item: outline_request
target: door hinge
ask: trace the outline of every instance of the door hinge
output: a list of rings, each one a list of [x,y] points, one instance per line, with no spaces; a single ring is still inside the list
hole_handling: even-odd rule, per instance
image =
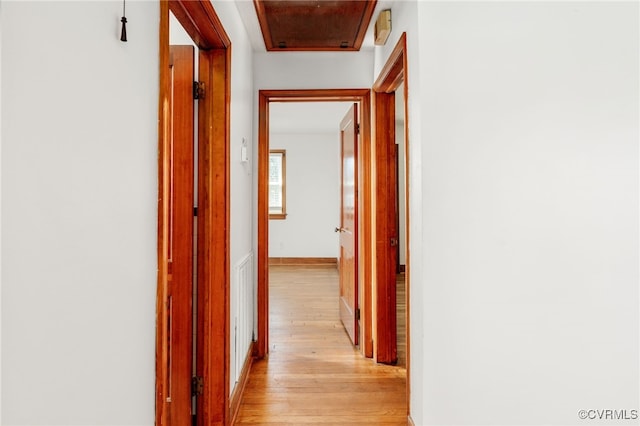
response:
[[[193,210],[193,216],[196,217],[198,216],[198,207],[194,207]]]
[[[356,320],[359,321],[361,316],[360,308],[357,308],[355,312]]]
[[[203,394],[204,385],[204,381],[203,377],[199,376],[193,376],[192,379],[191,386],[191,390],[192,396],[198,396]]]
[[[204,99],[205,97],[205,86],[203,82],[195,81],[193,84],[193,96],[195,100]]]
[[[360,124],[356,124],[355,128],[355,132],[356,134],[360,134]]]

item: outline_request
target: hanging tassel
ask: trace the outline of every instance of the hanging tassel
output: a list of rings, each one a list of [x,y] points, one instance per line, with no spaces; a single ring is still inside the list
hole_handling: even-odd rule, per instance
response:
[[[127,42],[126,23],[127,23],[126,12],[126,0],[123,0],[123,15],[121,19],[122,24],[121,35],[120,40],[123,42]]]
[[[121,35],[120,40],[123,42],[127,42],[126,25],[127,21],[126,17],[123,16],[121,19],[122,24]]]

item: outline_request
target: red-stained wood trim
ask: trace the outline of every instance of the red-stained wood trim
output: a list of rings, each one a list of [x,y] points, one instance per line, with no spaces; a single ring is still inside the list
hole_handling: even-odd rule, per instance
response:
[[[367,94],[364,101],[360,103],[361,117],[360,127],[364,130],[362,134],[359,161],[360,195],[358,200],[359,206],[359,242],[361,249],[359,253],[360,262],[359,266],[360,272],[359,276],[362,289],[361,296],[361,316],[363,320],[361,325],[362,341],[362,348],[364,357],[373,358],[373,289],[372,285],[373,279],[372,215],[372,165],[373,161],[372,154],[371,119],[371,103],[370,94]]]
[[[169,133],[168,98],[171,89],[169,82],[169,13],[170,9],[200,49],[200,66],[198,79],[205,84],[206,97],[198,103],[199,124],[198,257],[198,313],[197,374],[204,376],[204,394],[198,398],[198,425],[226,425],[230,423],[229,372],[229,268],[230,179],[229,175],[230,83],[231,43],[210,2],[195,2],[187,0],[161,0],[160,33],[159,167],[158,242],[157,334],[156,341],[156,426],[170,426],[168,413],[170,405],[167,401],[168,372],[167,363],[167,314],[168,198],[169,167],[168,160]]]
[[[283,90],[260,90],[260,94],[265,97],[268,102],[327,102],[360,100],[360,98],[368,97],[371,89],[307,89],[303,90],[291,89],[285,89]]]
[[[167,402],[169,369],[168,362],[168,329],[167,325],[168,275],[167,271],[168,259],[169,176],[170,168],[169,162],[170,156],[170,103],[169,98],[171,89],[170,85],[169,46],[169,6],[167,2],[160,2],[159,55],[159,86],[158,132],[159,136],[158,149],[158,235],[157,261],[158,266],[156,301],[156,358],[155,362],[156,374],[156,405],[155,425],[166,425],[169,414],[169,406]]]
[[[354,50],[360,50],[366,34],[368,28],[374,13],[377,2],[377,0],[374,0],[367,3],[366,7],[361,24],[356,36],[354,46]]]
[[[229,81],[230,49],[214,49],[200,52],[199,79],[205,83],[206,94],[199,104],[199,151],[198,184],[198,306],[202,315],[198,320],[199,325],[197,359],[196,365],[198,372],[204,379],[204,393],[198,400],[198,425],[227,425],[229,406],[229,289],[229,203],[230,195],[229,168]]]
[[[272,50],[273,46],[271,40],[271,31],[268,22],[266,18],[266,11],[263,2],[255,0],[253,0],[254,5],[258,19],[263,39],[267,50]]]
[[[257,252],[257,306],[258,310],[257,337],[254,354],[257,358],[263,358],[268,354],[269,329],[268,270],[268,234],[269,228],[268,195],[269,144],[268,140],[269,128],[269,95],[260,90],[258,104],[259,108],[258,121],[259,130],[258,141],[258,184],[257,188],[258,198],[257,231],[258,235]]]
[[[179,0],[169,0],[170,8],[172,12],[195,43],[201,50],[220,49],[225,49],[231,45],[231,41],[224,29],[222,24],[215,11],[211,2],[207,1]]]
[[[406,33],[403,33],[395,47],[377,78],[373,88],[375,92],[391,93],[395,91],[405,79],[406,65]]]
[[[362,295],[361,311],[363,338],[362,352],[369,357],[373,356],[372,325],[372,301],[371,276],[372,256],[371,233],[371,164],[371,98],[370,89],[313,89],[309,90],[260,90],[258,102],[258,195],[258,232],[257,277],[258,334],[254,354],[258,359],[267,356],[269,341],[268,333],[269,329],[268,274],[269,263],[268,252],[268,200],[269,102],[320,102],[351,101],[360,103],[360,126],[359,151],[366,154],[359,156],[359,178],[370,179],[362,182],[359,192],[358,202],[360,211],[359,227],[360,231],[358,254],[358,267],[362,273],[359,280],[360,291]]]

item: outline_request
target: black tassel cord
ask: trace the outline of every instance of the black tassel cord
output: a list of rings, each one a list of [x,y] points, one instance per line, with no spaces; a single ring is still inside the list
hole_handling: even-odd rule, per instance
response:
[[[122,24],[121,35],[120,40],[123,42],[127,42],[126,23],[127,23],[126,12],[126,0],[123,0],[123,15],[121,19]]]

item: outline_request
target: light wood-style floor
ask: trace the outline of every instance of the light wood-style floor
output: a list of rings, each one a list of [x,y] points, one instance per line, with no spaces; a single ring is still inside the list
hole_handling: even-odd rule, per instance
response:
[[[361,356],[357,349],[353,347],[338,317],[338,275],[335,268],[319,267],[270,266],[270,354],[268,359],[256,362],[252,368],[235,425],[406,425],[406,370],[402,367],[379,365]]]

